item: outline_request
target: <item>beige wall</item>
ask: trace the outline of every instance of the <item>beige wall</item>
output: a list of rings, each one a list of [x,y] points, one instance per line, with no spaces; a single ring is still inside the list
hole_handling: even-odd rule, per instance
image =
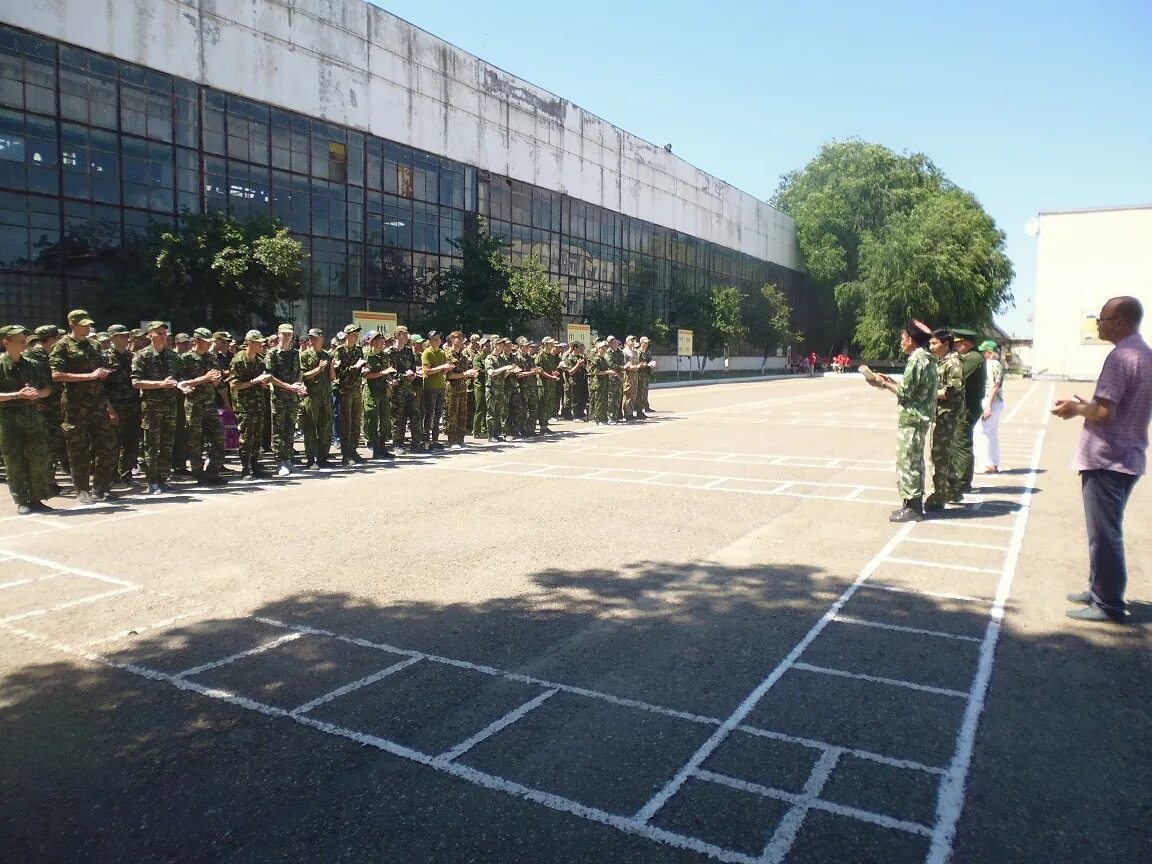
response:
[[[1152,207],[1040,214],[1039,220],[1033,349],[1031,361],[1033,376],[1094,381],[1111,346],[1085,340],[1085,334],[1094,334],[1094,327],[1084,321],[1088,314],[1097,314],[1105,300],[1116,295],[1134,295],[1152,312]]]

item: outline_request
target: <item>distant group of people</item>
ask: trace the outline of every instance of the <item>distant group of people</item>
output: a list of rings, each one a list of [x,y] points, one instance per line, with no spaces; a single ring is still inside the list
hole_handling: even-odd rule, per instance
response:
[[[177,334],[170,348],[167,323],[155,320],[137,331],[116,324],[97,334],[89,312],[77,309],[67,315],[68,331],[47,324],[30,331],[19,324],[0,328],[0,443],[10,491],[21,515],[52,510],[44,501],[61,493],[54,471],[70,474],[78,504],[92,504],[114,498],[113,485],[131,484],[141,469],[150,495],[167,494],[172,474],[191,474],[201,485],[225,484],[226,423],[234,418],[242,479],[272,476],[259,461],[265,446],[272,454],[279,477],[295,472],[297,432],[304,438],[304,469],[331,467],[334,437],[344,466],[365,462],[358,449],[365,441],[373,459],[392,459],[397,454],[464,447],[466,433],[492,442],[550,434],[550,420],[571,419],[610,424],[647,419],[649,382],[656,366],[647,337],[599,340],[587,353],[581,343],[448,333],[410,334],[406,326],[362,334],[360,325],[349,324],[329,343],[323,331],[311,328],[299,341],[292,324],[281,324],[271,336],[249,329],[241,339],[205,328]]]

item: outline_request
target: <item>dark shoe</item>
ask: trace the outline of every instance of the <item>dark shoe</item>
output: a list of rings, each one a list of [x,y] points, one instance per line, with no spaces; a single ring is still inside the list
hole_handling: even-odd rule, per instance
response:
[[[921,498],[904,500],[902,508],[892,512],[889,517],[889,521],[894,523],[915,522],[923,521],[924,507],[923,502]]]
[[[351,457],[354,464],[359,465],[366,464],[367,460],[359,454],[357,454]]]
[[[314,459],[310,458],[305,460],[302,466],[302,470],[310,470],[316,463]]]
[[[1078,604],[1088,606],[1093,604],[1091,592],[1086,590],[1081,592],[1069,593],[1065,596],[1068,603]]]
[[[317,468],[324,470],[329,470],[335,467],[335,463],[330,460],[326,459],[317,460]]]
[[[434,440],[428,446],[428,450],[443,450],[444,446],[441,442]]]
[[[962,493],[955,493],[947,499],[947,503],[954,504],[964,504],[964,497]]]
[[[502,439],[497,436],[489,436],[487,440],[491,443],[499,443]]]
[[[89,490],[83,490],[76,493],[76,503],[83,505],[90,505],[95,504],[98,502]]]
[[[415,453],[428,453],[428,447],[421,443],[414,443],[409,448],[410,452]]]
[[[161,494],[161,489],[160,484],[154,483],[149,483],[147,493],[145,494],[152,495],[157,495]]]
[[[261,467],[258,463],[253,462],[251,468],[251,474],[254,478],[261,479],[268,479],[273,476],[270,472]]]
[[[173,469],[172,474],[176,476],[187,477],[192,476],[192,472],[188,469],[184,467],[181,467]]]
[[[33,501],[28,505],[34,513],[47,513],[54,512],[53,508],[41,501]]]
[[[637,413],[635,419],[643,421],[647,419],[647,415],[642,411]]]
[[[973,492],[974,488],[971,483],[965,483],[961,488],[961,492],[965,494],[969,494]]]
[[[1107,610],[1093,604],[1081,609],[1066,612],[1066,617],[1076,620],[1098,622],[1107,622],[1121,624],[1125,623],[1125,613]]]
[[[62,487],[58,484],[52,483],[49,488],[49,497],[59,497],[63,491]]]
[[[939,512],[945,509],[944,503],[938,499],[929,498],[924,504],[924,512]]]
[[[176,490],[172,486],[167,483],[162,482],[157,485],[158,494],[173,494]]]
[[[204,474],[198,479],[201,485],[217,486],[226,485],[227,481],[217,474]]]
[[[92,494],[95,499],[100,502],[106,502],[115,501],[118,496],[110,491],[108,490],[94,490]]]
[[[17,507],[17,515],[21,516],[32,515],[34,511],[30,504],[19,504]]]

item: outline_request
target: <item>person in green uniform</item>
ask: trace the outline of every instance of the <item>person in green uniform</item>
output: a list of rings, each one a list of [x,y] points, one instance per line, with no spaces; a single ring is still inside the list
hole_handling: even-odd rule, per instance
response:
[[[51,495],[52,476],[46,436],[37,403],[49,396],[50,374],[23,357],[30,331],[19,325],[10,325],[0,329],[0,400],[0,453],[4,460],[9,491],[17,507],[17,515],[28,515],[39,512],[49,512],[53,509],[42,502]]]
[[[233,359],[230,368],[230,382],[232,401],[237,416],[240,439],[239,456],[242,468],[241,479],[267,478],[271,475],[260,467],[259,460],[263,420],[263,392],[272,377],[267,371],[261,356],[263,337],[257,330],[249,330],[245,335],[240,350]]]
[[[466,355],[463,335],[461,331],[453,331],[449,336],[449,344],[447,353],[449,368],[446,372],[446,402],[445,435],[449,449],[462,450],[468,425],[468,404],[469,386],[477,375]]]
[[[423,449],[421,416],[417,396],[417,383],[419,362],[410,341],[409,329],[401,324],[394,329],[394,343],[388,351],[388,365],[396,370],[395,381],[391,394],[392,441],[396,453],[405,454],[405,433],[408,428],[411,433],[410,448],[414,453]]]
[[[111,373],[104,381],[104,392],[117,417],[115,428],[118,449],[117,476],[122,483],[130,483],[139,458],[142,420],[141,407],[141,393],[133,386],[131,376],[133,354],[129,349],[131,342],[130,332],[126,326],[114,323],[108,329],[111,345],[103,354],[105,364]]]
[[[184,477],[191,476],[192,472],[189,468],[187,457],[188,453],[187,440],[187,418],[185,412],[185,399],[178,395],[174,400],[176,412],[173,426],[174,432],[173,444],[171,456],[171,473],[176,476]],[[173,340],[174,350],[178,358],[182,358],[192,350],[192,338],[189,334],[181,332],[176,334]]]
[[[468,379],[466,383],[467,403],[466,430],[472,430],[476,411],[476,404],[475,379]],[[468,339],[462,350],[467,368],[471,369],[476,355],[479,351],[480,334],[472,334]]]
[[[445,446],[438,441],[445,404],[447,385],[446,375],[454,366],[441,346],[441,337],[437,330],[430,330],[427,337],[427,343],[420,356],[420,365],[424,388],[422,396],[423,430],[423,438],[430,450],[440,450]]]
[[[627,335],[622,353],[624,363],[622,369],[622,409],[621,414],[623,422],[632,422],[637,419],[636,414],[637,399],[639,390],[639,375],[640,363],[637,338],[632,335]]]
[[[476,375],[469,384],[474,398],[474,407],[471,427],[472,437],[478,439],[488,437],[486,392],[487,388],[487,371],[485,365],[487,359],[491,353],[491,338],[486,337],[481,339],[473,353],[471,366]]]
[[[362,464],[366,461],[358,452],[363,423],[363,383],[362,370],[365,364],[362,348],[359,344],[360,325],[352,322],[341,331],[342,342],[333,352],[332,366],[335,372],[334,384],[338,397],[341,461],[344,466]]]
[[[36,406],[41,415],[48,446],[50,461],[56,470],[68,473],[68,460],[65,439],[61,424],[63,420],[61,403],[63,392],[63,385],[51,381],[50,353],[61,335],[59,329],[53,325],[43,325],[36,328],[27,339],[27,345],[23,357],[33,363],[49,383],[49,395],[45,398],[37,401]],[[59,489],[53,476],[53,489]]]
[[[487,418],[488,438],[490,442],[504,441],[509,433],[509,394],[515,386],[512,376],[519,371],[519,366],[512,361],[508,353],[513,343],[506,336],[494,339],[492,353],[484,360],[486,387],[485,399]]]
[[[636,401],[636,418],[642,420],[648,419],[646,412],[651,411],[649,400],[649,390],[652,377],[655,367],[655,363],[650,346],[650,339],[646,336],[641,336],[638,345],[638,359],[640,366],[638,373],[638,391]]]
[[[282,323],[277,330],[277,344],[265,353],[265,368],[271,375],[271,401],[272,447],[277,466],[277,475],[282,477],[291,475],[296,428],[300,407],[300,400],[307,392],[301,378],[299,351],[295,347],[295,332],[292,324]]]
[[[614,368],[609,357],[609,344],[605,339],[596,343],[595,353],[590,359],[587,367],[590,396],[590,414],[596,425],[615,424],[616,420],[612,419],[610,405],[613,392],[611,382],[619,376],[618,370]]]
[[[971,492],[974,473],[974,443],[976,426],[980,421],[983,409],[982,400],[986,384],[986,367],[982,353],[976,350],[978,335],[972,330],[954,329],[957,351],[961,361],[964,385],[964,396],[965,410],[955,439],[954,456],[956,463],[954,470],[959,478],[961,494]]]
[[[365,365],[362,370],[364,407],[364,435],[367,445],[372,450],[372,459],[393,459],[395,455],[386,448],[391,431],[391,417],[390,402],[391,378],[397,371],[389,365],[386,350],[389,336],[382,330],[378,331],[373,330],[368,333],[366,339],[367,346],[364,353]]]
[[[555,351],[555,340],[551,337],[543,337],[540,348],[534,359],[534,365],[538,372],[538,411],[540,431],[544,435],[551,432],[549,422],[555,410],[558,389],[561,382],[559,371],[559,358]]]
[[[177,417],[177,404],[183,391],[180,378],[183,372],[183,362],[178,354],[167,346],[168,336],[167,325],[160,321],[151,321],[146,329],[151,344],[134,355],[131,374],[133,386],[142,393],[142,421],[145,476],[148,483],[148,494],[157,495],[173,491],[168,484],[172,469]]]
[[[205,485],[221,485],[226,482],[220,473],[225,457],[225,432],[217,409],[216,386],[222,376],[209,352],[212,341],[212,332],[205,328],[197,328],[193,333],[193,349],[182,356],[181,390],[184,394],[185,414],[187,425],[187,459],[198,482]]]
[[[305,470],[314,466],[321,469],[331,468],[330,456],[333,433],[333,415],[332,386],[334,371],[331,367],[331,356],[325,348],[326,341],[324,332],[316,327],[308,331],[306,346],[300,354],[301,376],[306,390],[300,417],[306,455]]]
[[[954,341],[951,332],[944,328],[933,331],[928,348],[936,359],[938,380],[936,411],[930,450],[933,470],[933,493],[925,500],[924,511],[942,511],[946,503],[960,503],[962,496],[959,477],[955,472],[954,446],[964,414],[963,374],[961,362],[953,347]]]
[[[933,331],[924,324],[914,318],[901,333],[901,349],[909,355],[902,380],[898,383],[886,375],[876,374],[869,382],[871,386],[887,390],[896,396],[900,409],[898,417],[898,441],[896,462],[898,491],[902,499],[902,506],[890,515],[889,522],[921,521],[923,517],[924,471],[924,450],[926,435],[935,414],[938,384],[938,376],[935,362],[927,349]]]
[[[626,365],[623,351],[616,337],[609,335],[606,340],[608,347],[606,355],[611,367],[617,374],[605,378],[608,384],[607,401],[609,424],[620,423],[623,419],[623,389]]]
[[[515,381],[515,390],[510,410],[511,423],[519,436],[535,437],[538,433],[536,429],[538,410],[538,399],[537,386],[538,374],[535,367],[529,339],[521,335],[516,341],[512,359],[519,367],[519,371],[513,376]]]
[[[77,309],[67,315],[71,331],[62,337],[52,349],[49,359],[52,380],[64,386],[62,423],[77,503],[91,504],[111,498],[110,488],[116,477],[118,449],[113,422],[114,413],[104,393],[103,382],[110,374],[96,345],[89,337],[94,323],[87,311]]]

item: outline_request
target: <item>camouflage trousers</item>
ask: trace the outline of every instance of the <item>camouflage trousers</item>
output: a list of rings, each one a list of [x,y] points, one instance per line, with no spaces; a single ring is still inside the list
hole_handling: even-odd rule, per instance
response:
[[[487,437],[488,433],[487,418],[487,401],[486,388],[477,384],[473,393],[475,405],[471,428],[473,437],[480,438]]]
[[[637,371],[627,371],[623,373],[622,394],[622,410],[623,416],[629,418],[633,417],[638,406],[637,400],[639,393],[639,376]]]
[[[903,501],[923,497],[925,476],[924,450],[928,430],[931,424],[929,420],[916,423],[902,422],[898,427],[898,437],[896,461],[898,491]]]
[[[651,374],[646,374],[642,371],[638,377],[638,390],[636,400],[636,409],[640,411],[646,411],[650,410],[649,397],[649,389],[651,381]]]
[[[933,491],[929,499],[932,503],[943,503],[960,494],[962,484],[956,470],[955,445],[961,429],[963,408],[958,411],[939,411],[933,427],[930,455],[933,472]]]
[[[974,451],[975,429],[981,418],[982,408],[978,406],[974,409],[965,408],[961,416],[956,434],[955,445],[953,451],[955,461],[954,470],[962,489],[971,485],[974,475]]]
[[[224,462],[226,447],[224,428],[214,401],[209,404],[198,404],[185,399],[186,435],[186,448],[187,458],[194,474],[203,472],[209,476],[218,476]],[[207,458],[207,463],[205,468],[205,454]]]
[[[538,410],[540,427],[541,431],[547,431],[549,422],[553,414],[557,412],[557,396],[559,383],[546,379],[542,379],[539,386],[539,405]]]
[[[590,419],[599,423],[606,423],[610,415],[609,403],[611,390],[604,377],[596,378],[596,383],[591,385],[589,389],[589,409]]]
[[[116,433],[103,404],[96,406],[83,405],[75,406],[65,404],[62,427],[67,448],[71,474],[76,491],[107,491],[115,479],[118,453]]]
[[[511,434],[522,435],[526,430],[525,408],[518,383],[514,379],[506,384],[505,396],[507,400],[507,406],[504,413],[501,434],[507,435]]]
[[[546,428],[546,421],[541,422],[541,408],[536,378],[527,378],[518,386],[522,410],[522,421],[521,428],[522,432],[530,434],[535,433],[538,422],[542,428]]]
[[[463,384],[455,386],[449,381],[446,396],[445,427],[445,435],[449,445],[458,444],[463,445],[467,430],[468,410],[468,392]]]
[[[333,407],[330,395],[325,394],[317,396],[307,396],[303,399],[300,417],[300,422],[303,434],[306,458],[315,462],[327,460],[330,455],[333,433]]]
[[[174,399],[164,400],[145,401],[142,408],[142,422],[145,478],[150,483],[165,483],[171,475],[177,424],[177,401]]]
[[[364,437],[368,447],[375,449],[386,447],[391,432],[391,408],[386,386],[376,391],[365,385],[363,393],[364,406],[363,419]]]
[[[242,460],[251,460],[254,464],[259,457],[264,424],[264,406],[261,394],[255,394],[256,398],[236,399],[234,403],[234,409],[237,416],[238,431],[240,439],[239,454]]]
[[[275,460],[279,462],[291,460],[295,452],[294,440],[300,409],[300,397],[277,390],[271,401],[271,445]]]
[[[609,377],[608,381],[607,408],[609,417],[616,420],[621,420],[623,415],[622,411],[624,375],[622,374],[615,377]]]
[[[26,404],[15,407],[0,408],[0,452],[4,460],[9,491],[17,505],[28,504],[51,497],[52,474],[46,435],[40,413],[34,406]]]
[[[63,415],[59,400],[49,403],[42,400],[38,406],[51,462],[58,470],[67,470],[69,462],[65,437],[62,427]],[[138,411],[137,413],[137,428],[138,426]]]
[[[423,443],[423,415],[420,395],[408,384],[398,384],[393,387],[390,405],[392,425],[392,439],[395,446],[403,446],[406,430],[410,429],[411,436],[410,442],[413,446]]]
[[[505,435],[508,431],[509,392],[502,384],[497,385],[490,384],[486,387],[485,396],[485,404],[488,435],[492,437]]]
[[[170,455],[170,459],[172,470],[187,470],[187,454],[188,450],[187,443],[187,418],[185,412],[185,399],[177,398],[173,403],[175,407],[175,414],[173,424],[173,445]]]
[[[349,389],[342,389],[338,391],[339,407],[339,422],[341,455],[345,459],[350,459],[358,456],[358,452],[363,424],[363,415],[364,405],[362,388],[358,386]]]
[[[117,472],[119,476],[127,476],[135,469],[138,463],[141,439],[141,427],[142,419],[141,404],[138,399],[125,403],[114,403],[113,407],[119,418],[119,422],[115,429],[118,453]]]

